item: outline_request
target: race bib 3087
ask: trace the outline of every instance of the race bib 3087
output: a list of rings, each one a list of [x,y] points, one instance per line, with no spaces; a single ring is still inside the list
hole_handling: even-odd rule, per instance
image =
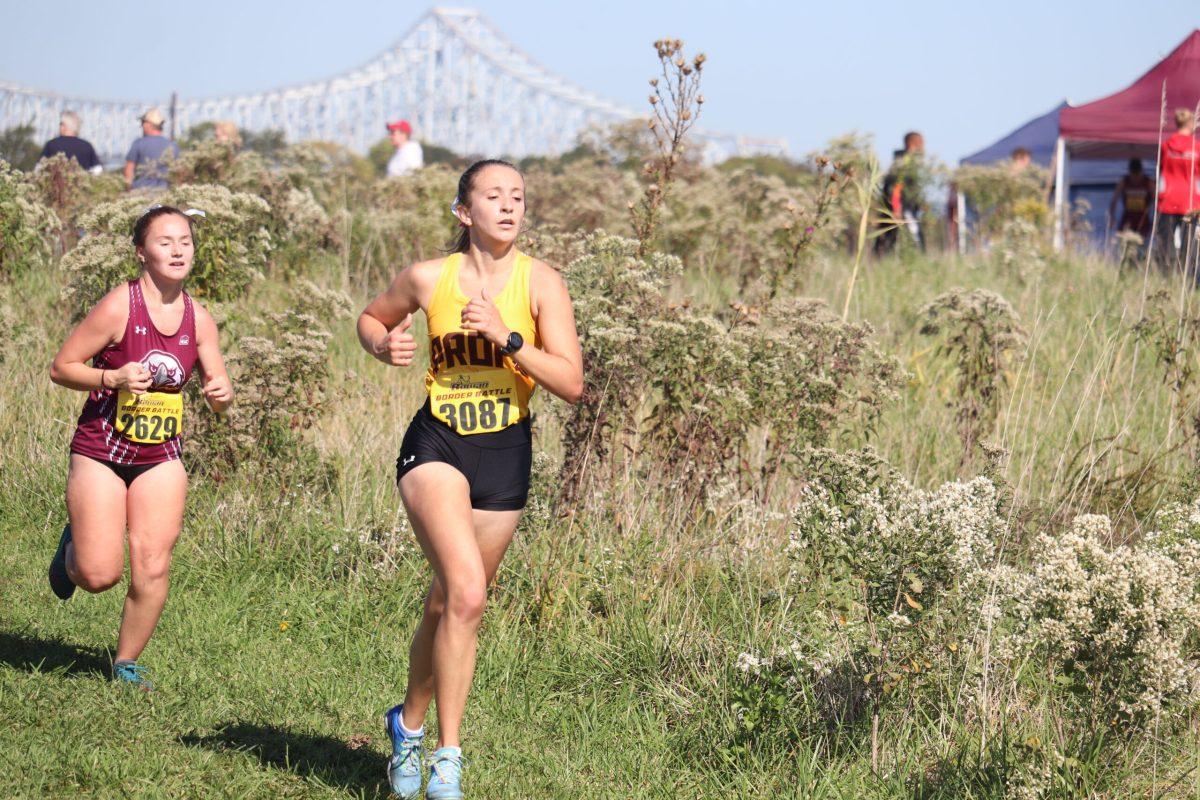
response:
[[[519,421],[521,417],[518,403],[515,373],[502,369],[493,369],[457,373],[443,372],[429,386],[431,409],[434,416],[459,434],[473,434],[499,431]]]

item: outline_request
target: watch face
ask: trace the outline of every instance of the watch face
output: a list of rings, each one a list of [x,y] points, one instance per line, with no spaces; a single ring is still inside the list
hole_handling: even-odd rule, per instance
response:
[[[523,338],[520,333],[514,331],[509,335],[506,348],[510,354],[520,349],[523,345]]]

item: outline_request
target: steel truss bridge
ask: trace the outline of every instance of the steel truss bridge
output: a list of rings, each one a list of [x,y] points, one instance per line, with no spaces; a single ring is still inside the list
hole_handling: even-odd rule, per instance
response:
[[[546,70],[517,47],[486,18],[474,10],[435,8],[426,13],[394,46],[361,67],[318,82],[255,93],[203,99],[111,101],[66,96],[0,82],[0,128],[32,123],[39,141],[57,136],[59,113],[70,108],[83,118],[83,133],[106,163],[119,162],[139,130],[136,120],[152,105],[173,113],[174,130],[181,133],[204,121],[229,120],[245,131],[282,130],[289,142],[316,140],[336,142],[362,153],[386,135],[385,123],[401,116],[414,122],[417,138],[466,154],[508,155],[555,154],[572,148],[583,128],[647,116],[567,82]],[[774,139],[755,139],[695,129],[692,135],[703,147],[706,160],[713,161],[736,155],[784,154],[787,142]]]

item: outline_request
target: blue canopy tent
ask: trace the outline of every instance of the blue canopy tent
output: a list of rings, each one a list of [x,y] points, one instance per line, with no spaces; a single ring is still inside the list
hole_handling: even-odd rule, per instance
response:
[[[1103,245],[1108,226],[1107,211],[1116,184],[1127,171],[1128,161],[1123,159],[1081,160],[1072,162],[1069,176],[1068,199],[1072,205],[1081,198],[1090,203],[1090,209],[1086,217],[1091,226],[1093,239],[1097,245]],[[1030,151],[1032,160],[1040,166],[1053,170],[1053,162],[1059,131],[1059,113],[1069,105],[1064,102],[1052,110],[1027,122],[991,145],[961,159],[960,163],[984,165],[1007,161],[1014,149],[1022,147]],[[1146,163],[1146,171],[1153,173],[1153,163]]]

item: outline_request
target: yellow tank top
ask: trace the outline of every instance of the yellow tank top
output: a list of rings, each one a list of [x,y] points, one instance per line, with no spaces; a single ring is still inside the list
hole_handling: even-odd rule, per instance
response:
[[[430,342],[430,367],[425,379],[433,416],[460,434],[467,435],[499,431],[528,417],[528,404],[536,383],[511,358],[501,355],[498,348],[481,335],[461,328],[461,313],[469,301],[458,281],[463,255],[456,252],[445,259],[427,311]],[[529,287],[532,259],[518,252],[509,278],[502,291],[492,299],[507,327],[521,334],[527,345],[539,346],[535,322],[530,309]]]

